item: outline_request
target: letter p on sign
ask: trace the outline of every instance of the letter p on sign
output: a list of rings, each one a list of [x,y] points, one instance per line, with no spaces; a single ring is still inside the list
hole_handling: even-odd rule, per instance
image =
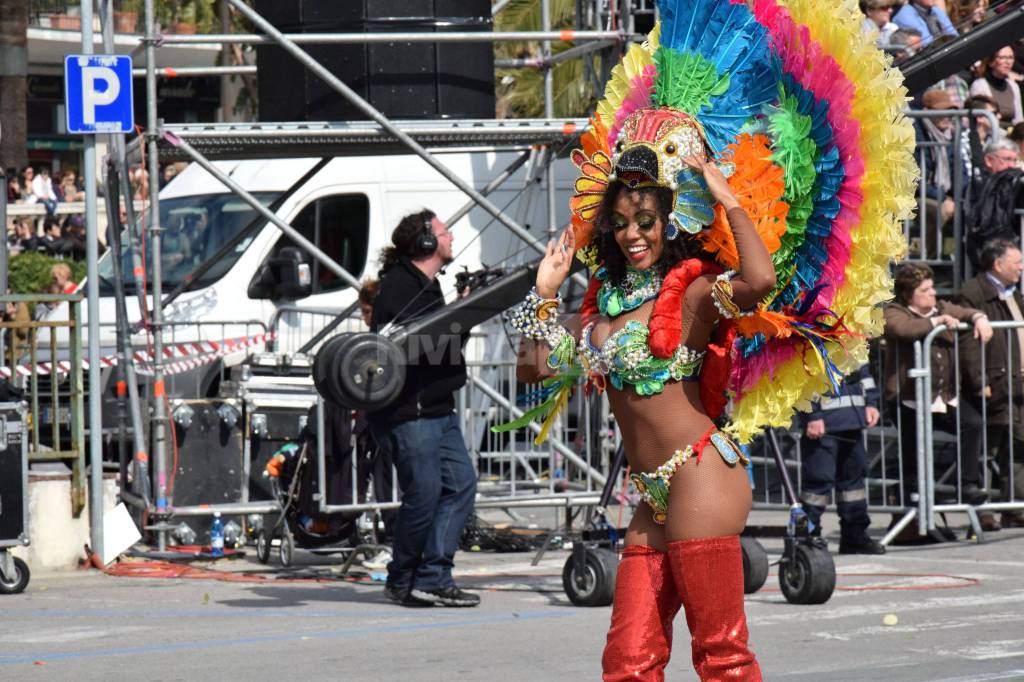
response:
[[[96,108],[114,103],[120,91],[120,85],[115,72],[108,67],[96,66],[84,66],[81,71],[82,75],[83,110],[83,122],[88,125],[96,125]]]
[[[65,90],[68,133],[127,133],[133,130],[133,115],[131,61],[129,56],[105,55],[66,55],[65,60]]]

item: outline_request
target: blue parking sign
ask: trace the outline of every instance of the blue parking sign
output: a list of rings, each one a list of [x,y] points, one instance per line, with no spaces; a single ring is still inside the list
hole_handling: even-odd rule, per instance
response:
[[[65,55],[65,97],[68,133],[128,133],[133,130],[132,63],[130,56],[114,55]]]

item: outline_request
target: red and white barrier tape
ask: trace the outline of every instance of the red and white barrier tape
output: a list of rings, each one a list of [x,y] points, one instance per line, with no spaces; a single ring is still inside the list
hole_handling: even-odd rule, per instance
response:
[[[164,365],[164,375],[171,375],[184,372],[211,363],[234,352],[245,350],[255,345],[272,341],[276,335],[273,331],[248,337],[231,338],[218,341],[200,341],[170,345],[164,348],[163,355],[166,360],[175,360]],[[55,364],[47,362],[36,363],[35,370],[37,375],[64,374],[69,372],[71,363],[67,361],[61,361]],[[152,374],[154,355],[148,351],[133,351],[133,358],[137,371],[142,374]],[[17,365],[13,371],[20,376],[31,376],[33,372],[32,364]],[[118,365],[119,355],[103,356],[100,360],[102,366],[111,367]],[[0,376],[10,378],[12,374],[10,367],[0,367]],[[88,360],[82,359],[82,370],[88,370]]]

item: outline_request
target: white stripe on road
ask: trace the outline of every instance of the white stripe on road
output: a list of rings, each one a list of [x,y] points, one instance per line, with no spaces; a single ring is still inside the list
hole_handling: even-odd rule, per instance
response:
[[[934,680],[931,682],[986,682],[994,680],[1024,679],[1024,670],[1008,670],[1010,671],[986,673],[975,675],[950,678],[945,678],[938,680]]]
[[[898,613],[902,610],[917,612],[927,610],[954,608],[973,608],[977,607],[1016,604],[1024,604],[1024,590],[1016,590],[1002,594],[937,597],[927,599],[920,599],[920,592],[897,592],[892,596],[901,595],[906,599],[900,600],[892,599],[883,604],[858,604],[827,609],[799,610],[769,615],[758,613],[759,600],[755,599],[748,600],[748,617],[753,627],[791,622],[823,621],[892,613]],[[772,605],[784,599],[779,595],[772,599]]]

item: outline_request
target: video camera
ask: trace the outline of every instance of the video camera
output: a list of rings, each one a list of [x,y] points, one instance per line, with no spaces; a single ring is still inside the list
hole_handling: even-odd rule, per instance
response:
[[[503,268],[483,268],[479,270],[471,272],[464,265],[464,270],[455,274],[457,295],[460,297],[484,287],[490,284],[494,281],[504,276],[507,271]]]

